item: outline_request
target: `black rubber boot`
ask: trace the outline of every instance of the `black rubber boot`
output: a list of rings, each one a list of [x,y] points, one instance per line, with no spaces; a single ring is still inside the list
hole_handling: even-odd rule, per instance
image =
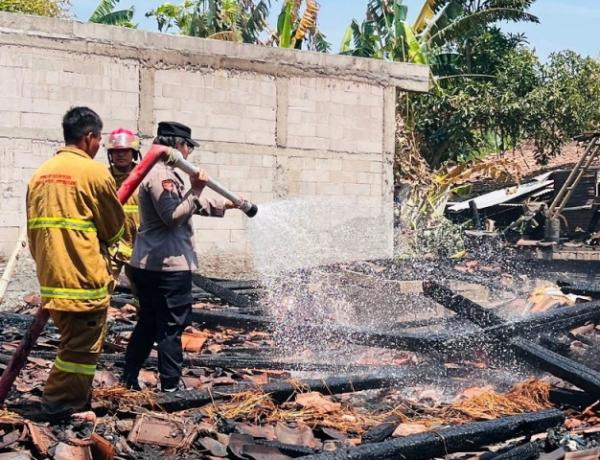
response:
[[[130,372],[124,371],[121,377],[121,382],[127,389],[135,391],[141,391],[142,388],[139,382],[138,375],[139,377],[139,371],[135,372]]]

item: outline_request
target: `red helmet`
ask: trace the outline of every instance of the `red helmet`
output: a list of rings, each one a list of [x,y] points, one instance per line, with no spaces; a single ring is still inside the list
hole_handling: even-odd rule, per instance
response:
[[[107,146],[107,150],[118,149],[132,149],[136,152],[140,150],[140,141],[138,137],[130,130],[122,128],[118,128],[111,132],[108,138]]]

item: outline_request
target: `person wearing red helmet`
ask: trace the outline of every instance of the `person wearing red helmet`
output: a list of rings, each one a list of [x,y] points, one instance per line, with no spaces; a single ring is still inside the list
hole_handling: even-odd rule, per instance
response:
[[[140,139],[129,129],[119,128],[112,131],[109,135],[107,143],[107,152],[110,171],[115,180],[118,189],[134,168],[140,158]],[[125,267],[125,274],[130,280],[128,264],[131,257],[136,234],[140,223],[138,208],[138,193],[136,191],[123,206],[126,217],[124,229],[124,233],[113,256],[113,275],[117,281],[124,265]]]

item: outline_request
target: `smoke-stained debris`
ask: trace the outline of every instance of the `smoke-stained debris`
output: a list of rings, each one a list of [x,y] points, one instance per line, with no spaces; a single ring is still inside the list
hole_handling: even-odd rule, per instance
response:
[[[95,381],[91,413],[52,426],[36,419],[44,383],[58,344],[58,333],[50,323],[11,394],[6,410],[0,414],[1,453],[20,458],[196,458],[295,458],[339,452],[369,444],[377,448],[392,440],[403,439],[412,447],[413,437],[454,427],[478,423],[542,412],[554,407],[562,407],[567,421],[552,431],[532,428],[531,446],[519,439],[488,445],[473,445],[468,454],[454,452],[450,458],[467,458],[476,452],[490,456],[522,452],[560,453],[566,459],[571,451],[592,452],[600,439],[598,406],[584,393],[551,376],[547,376],[526,365],[515,370],[494,357],[494,348],[428,352],[345,343],[322,341],[318,350],[309,336],[282,352],[279,331],[215,325],[193,323],[185,333],[186,363],[183,379],[185,389],[172,396],[158,392],[155,352],[140,375],[144,390],[136,393],[118,386],[120,366],[135,317],[135,309],[126,303],[131,294],[123,290],[117,294],[121,308],[111,308],[109,332]],[[493,279],[498,268],[485,262],[458,263],[449,268],[430,267],[425,271],[384,261],[322,267],[292,277],[306,281],[311,294],[331,296],[334,283],[356,314],[338,316],[334,310],[320,319],[346,328],[361,327],[366,336],[380,332],[408,332],[429,335],[436,331],[477,333],[483,329],[423,297],[420,286],[423,275],[442,270],[447,284],[497,314],[500,320],[518,323],[532,315],[549,314],[581,306],[587,299],[579,294],[572,295],[513,272],[502,287],[476,281]],[[196,289],[196,310],[269,318],[273,299],[259,283],[231,282],[220,284],[248,300],[246,308],[234,307]],[[565,330],[568,356],[589,364],[600,332],[594,321]],[[35,308],[24,303],[21,312],[0,315],[2,325],[0,362],[5,362],[20,339]],[[395,311],[393,324],[384,324],[377,315],[373,321],[362,320],[370,308],[362,304],[370,298],[379,299],[382,287],[412,301]],[[413,311],[422,304],[429,313]],[[552,412],[544,420],[556,422]],[[313,370],[300,372],[303,363]]]

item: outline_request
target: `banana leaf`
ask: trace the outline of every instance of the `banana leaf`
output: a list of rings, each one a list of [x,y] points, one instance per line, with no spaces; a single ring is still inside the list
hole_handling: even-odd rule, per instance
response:
[[[538,23],[539,19],[535,16],[520,9],[508,8],[488,8],[490,9],[481,10],[463,17],[458,18],[445,27],[428,37],[424,37],[424,41],[430,46],[434,45],[441,46],[456,38],[460,38],[467,32],[472,30],[478,26],[488,25],[500,21],[524,21]]]
[[[351,48],[351,43],[353,35],[353,31],[351,25],[349,25],[346,29],[346,30],[343,36],[340,48],[340,53],[347,53]]]
[[[428,64],[426,55],[422,52],[420,44],[416,38],[410,25],[407,21],[403,21],[403,34],[408,50],[408,58],[409,62],[417,64]]]
[[[286,1],[278,18],[278,27],[279,47],[284,48],[290,48],[292,45],[292,15],[294,4],[293,0],[286,0]]]
[[[464,2],[461,0],[453,0],[442,2],[438,0],[433,0],[434,5],[432,7],[434,14],[425,25],[418,30],[418,34],[421,42],[424,43],[436,32],[443,29],[451,24],[459,17],[465,13]]]
[[[399,57],[408,62],[420,64],[427,64],[427,59],[425,55],[421,50],[421,45],[414,35],[412,28],[406,20],[407,16],[407,7],[398,3],[394,5],[394,19],[396,42],[395,60],[397,60]],[[398,56],[398,51],[401,51],[402,55]],[[398,50],[399,47],[406,47],[404,48]]]
[[[101,18],[111,13],[119,2],[119,0],[101,0],[98,4],[95,9],[92,13],[89,19],[89,22],[98,23],[100,22]]]

